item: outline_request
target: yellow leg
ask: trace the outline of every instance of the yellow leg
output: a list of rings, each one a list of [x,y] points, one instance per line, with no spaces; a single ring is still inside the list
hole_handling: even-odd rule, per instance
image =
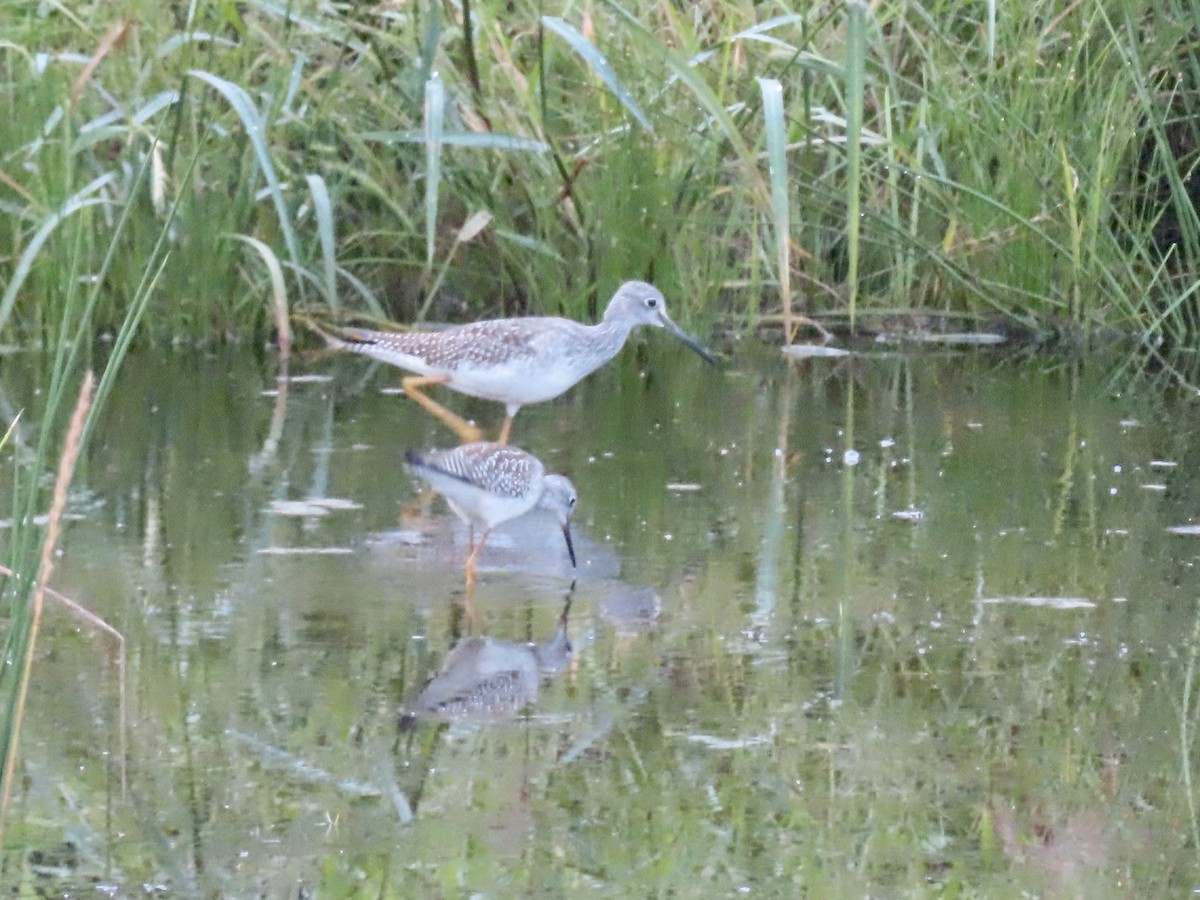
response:
[[[483,535],[479,541],[472,549],[466,560],[465,568],[468,586],[473,586],[475,579],[475,565],[478,557],[485,544],[489,534],[489,530],[485,529]]]
[[[507,444],[513,419],[513,416],[506,416],[505,420],[498,439],[498,443],[503,444]]]
[[[456,433],[465,444],[482,440],[482,432],[478,428],[431,399],[420,389],[428,385],[444,384],[450,379],[446,376],[407,376],[402,381],[402,386],[406,394],[415,402]]]
[[[468,624],[468,633],[472,634],[476,633],[480,630],[481,622],[479,614],[474,602],[474,593],[475,583],[472,577],[467,582],[463,597],[463,608]]]

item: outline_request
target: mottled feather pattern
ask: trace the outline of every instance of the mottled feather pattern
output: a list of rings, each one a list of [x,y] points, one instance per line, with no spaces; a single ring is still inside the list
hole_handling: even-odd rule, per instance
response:
[[[526,496],[535,484],[540,482],[543,471],[542,463],[527,452],[511,446],[487,442],[461,446],[450,450],[438,450],[426,452],[406,451],[406,458],[410,465],[428,468],[501,496],[520,498]]]
[[[494,710],[503,711],[508,709],[525,698],[519,690],[519,672],[513,671],[494,673],[480,678],[478,682],[464,686],[457,692],[446,698],[440,698],[430,704],[433,709],[449,716],[466,716],[473,712]]]
[[[385,332],[360,329],[345,329],[349,348],[370,356],[373,349],[399,353],[418,358],[432,369],[450,372],[465,366],[488,366],[535,356],[531,340],[541,329],[536,323],[544,320],[535,319],[511,320],[487,320],[454,327],[439,331],[417,332]]]

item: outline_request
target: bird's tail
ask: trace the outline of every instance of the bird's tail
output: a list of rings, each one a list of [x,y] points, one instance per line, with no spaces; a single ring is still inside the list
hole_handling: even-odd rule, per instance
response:
[[[323,339],[329,349],[359,351],[378,343],[380,333],[365,329],[348,326],[334,326],[336,333],[329,330],[321,324],[306,315],[301,315],[296,317],[303,325]]]
[[[350,342],[329,332],[309,316],[301,314],[294,317],[309,330],[320,336],[325,341],[327,346],[331,349],[336,349],[340,350],[349,348]]]
[[[468,462],[460,454],[446,453],[435,450],[425,453],[412,449],[405,449],[404,454],[406,462],[412,471],[425,477],[432,475],[453,479],[468,484],[475,484]]]
[[[340,330],[343,336],[340,340],[342,347],[352,349],[359,347],[374,345],[380,342],[383,333],[360,328],[345,326]]]

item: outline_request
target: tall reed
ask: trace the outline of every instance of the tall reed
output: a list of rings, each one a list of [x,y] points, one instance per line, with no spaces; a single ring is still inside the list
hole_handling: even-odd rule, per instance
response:
[[[783,290],[792,309],[853,326],[903,312],[994,318],[1039,331],[1115,329],[1183,346],[1200,325],[1190,284],[1200,258],[1200,228],[1189,155],[1200,87],[1188,23],[1196,20],[1196,0],[1065,6],[1048,17],[1038,4],[820,3],[769,18],[753,5],[710,5],[702,17],[645,0],[547,12],[538,3],[477,2],[459,7],[423,6],[404,16],[383,16],[371,7],[253,5],[236,14],[190,6],[180,26],[168,9],[149,8],[133,25],[99,4],[65,18],[35,19],[0,10],[8,65],[0,92],[12,124],[0,136],[0,326],[24,338],[52,340],[62,315],[59,277],[73,251],[64,225],[79,222],[83,272],[98,266],[114,213],[131,205],[126,251],[109,270],[110,290],[94,311],[96,329],[117,330],[136,291],[142,259],[155,241],[167,197],[181,198],[164,285],[178,301],[150,309],[141,335],[148,341],[286,336],[280,312],[315,306],[332,313],[411,319],[435,313],[438,295],[467,297],[471,314],[540,309],[584,316],[618,279],[647,276],[662,284],[683,319],[725,317],[752,326]],[[133,162],[145,155],[155,166],[149,199],[129,191]],[[193,191],[179,196],[177,183],[190,159],[198,159]],[[789,239],[782,243],[778,177],[784,177]],[[782,124],[783,154],[771,134]]]

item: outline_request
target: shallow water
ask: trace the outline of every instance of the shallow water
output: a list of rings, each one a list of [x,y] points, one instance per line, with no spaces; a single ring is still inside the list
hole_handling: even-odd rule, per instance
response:
[[[402,469],[403,448],[451,445],[451,435],[395,392],[399,372],[352,357],[303,360],[278,384],[273,362],[248,353],[131,358],[76,480],[55,586],[120,628],[128,641],[124,753],[112,643],[53,607],[35,665],[20,784],[0,873],[3,885],[32,893],[246,896],[486,896],[965,895],[1170,896],[1200,887],[1196,818],[1185,783],[1195,746],[1200,537],[1167,531],[1200,520],[1196,399],[1166,390],[1117,390],[1101,363],[1077,366],[987,352],[872,355],[797,363],[749,346],[718,371],[653,334],[564,398],[520,412],[512,439],[578,485],[575,586],[558,529],[535,517],[499,529],[482,555],[476,591],[464,591],[465,527]],[[479,668],[484,655],[515,676],[482,713],[436,718],[421,701],[422,688],[451,662]],[[29,360],[8,359],[0,373],[0,402],[36,420],[38,398]],[[446,393],[437,396],[495,432],[501,409]],[[528,642],[552,644],[563,620],[571,653],[531,654]]]

